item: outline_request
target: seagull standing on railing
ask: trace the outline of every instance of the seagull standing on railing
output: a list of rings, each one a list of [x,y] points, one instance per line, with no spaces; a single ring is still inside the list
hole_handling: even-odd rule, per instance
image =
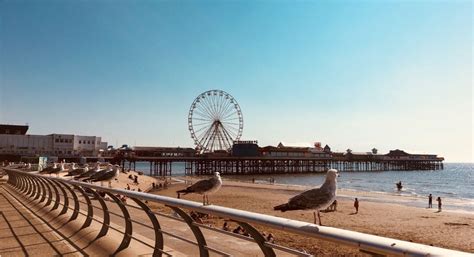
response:
[[[89,171],[88,164],[85,164],[83,168],[74,168],[69,171],[65,176],[65,177],[74,176],[80,175]],[[75,166],[74,163],[73,166]]]
[[[46,173],[50,175],[53,173],[59,172],[61,168],[57,166],[59,165],[56,163],[54,163],[54,165],[52,169],[49,169]]]
[[[97,182],[95,180],[99,178],[105,174],[110,171],[112,171],[112,165],[110,164],[108,164],[106,169],[103,169],[98,171],[90,176],[89,178],[85,179],[85,181]],[[101,185],[102,187],[102,184]]]
[[[177,191],[178,195],[178,198],[181,193],[185,194],[192,193],[202,194],[203,196],[203,205],[207,205],[211,204],[209,202],[208,195],[217,192],[220,188],[222,184],[222,180],[219,174],[219,172],[215,172],[213,177],[209,179],[201,180],[198,181],[185,189]]]
[[[71,170],[77,169],[76,164],[77,163],[72,162],[69,166],[68,172],[73,171]]]
[[[118,165],[114,165],[112,170],[108,171],[104,174],[101,176],[91,181],[96,182],[100,181],[101,182],[101,186],[103,186],[103,182],[107,181],[109,184],[109,188],[111,188],[111,183],[113,180],[118,178],[120,173],[120,166]]]
[[[289,199],[288,203],[280,205],[274,207],[274,210],[280,210],[283,212],[293,210],[304,210],[311,209],[317,211],[317,216],[319,221],[319,225],[322,225],[319,210],[323,210],[330,206],[336,198],[337,184],[338,171],[334,169],[330,169],[327,173],[325,182],[318,188],[311,189],[304,192]],[[316,212],[313,212],[314,220],[314,224],[316,224]]]
[[[22,168],[22,170],[29,171],[30,171],[32,166],[31,163],[29,163],[25,164]]]
[[[78,176],[75,176],[74,178],[75,180],[87,178],[88,177],[99,171],[100,171],[100,162],[97,162],[95,168],[91,169],[86,172],[83,173]]]
[[[41,171],[39,172],[42,173],[49,174],[50,170],[51,172],[52,170],[57,168],[57,164],[55,163],[53,163],[53,166],[50,166],[46,167]]]
[[[50,175],[54,173],[55,174],[57,175],[55,176],[59,176],[59,173],[64,172],[66,170],[64,166],[66,165],[62,162],[60,164],[60,167],[52,170],[49,173]]]

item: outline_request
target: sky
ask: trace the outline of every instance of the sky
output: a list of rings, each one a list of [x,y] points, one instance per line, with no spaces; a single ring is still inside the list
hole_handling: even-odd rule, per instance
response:
[[[212,89],[224,90],[236,99],[242,111],[244,122],[242,139],[258,141],[260,146],[277,145],[280,141],[295,145],[328,144],[333,150],[363,152],[376,147],[382,154],[394,149],[402,149],[412,153],[433,153],[445,157],[447,162],[473,162],[473,54],[472,1],[466,1],[225,1],[85,1],[40,1],[0,0],[0,123],[30,124],[29,134],[65,133],[100,136],[111,145],[171,146],[194,147],[187,125],[190,106],[199,93]]]

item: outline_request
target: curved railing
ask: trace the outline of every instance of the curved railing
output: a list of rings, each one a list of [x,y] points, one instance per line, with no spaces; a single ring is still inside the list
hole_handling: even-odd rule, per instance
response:
[[[293,249],[267,242],[264,237],[253,225],[258,225],[305,236],[349,246],[356,248],[363,252],[375,255],[416,256],[472,256],[472,254],[393,239],[335,228],[321,226],[299,221],[212,205],[204,206],[200,203],[168,197],[126,190],[108,188],[81,182],[31,173],[15,169],[5,168],[8,178],[8,183],[20,193],[36,203],[41,204],[43,208],[50,208],[50,211],[59,210],[58,217],[66,214],[70,215],[67,222],[76,220],[80,214],[84,216],[80,230],[89,227],[94,220],[101,225],[96,238],[103,237],[112,231],[118,232],[123,236],[113,254],[118,253],[129,247],[130,243],[134,240],[150,248],[154,256],[170,255],[164,250],[166,245],[164,239],[165,235],[186,243],[198,246],[200,256],[208,256],[212,253],[224,256],[231,256],[232,254],[208,245],[203,230],[213,231],[224,237],[236,237],[243,240],[255,242],[259,247],[264,256],[276,256],[276,251],[301,256],[310,256],[309,254]],[[250,236],[245,236],[195,222],[189,213],[191,211],[202,213],[233,221],[245,229]],[[160,218],[169,218],[183,223],[188,226],[194,238],[192,240],[163,229],[160,223]],[[134,232],[134,226],[143,226],[153,232],[153,243],[148,242]],[[153,212],[145,202],[153,202],[161,204],[171,209],[175,215],[171,215],[164,212]],[[134,219],[131,215],[131,210],[144,212],[149,220],[150,225]],[[123,229],[118,229],[111,225],[111,216],[123,219]],[[116,195],[126,196],[136,204],[125,204]],[[118,208],[111,208],[109,202],[104,199],[106,194]]]

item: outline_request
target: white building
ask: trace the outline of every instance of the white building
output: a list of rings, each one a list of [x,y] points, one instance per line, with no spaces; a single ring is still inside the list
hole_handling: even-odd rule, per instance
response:
[[[27,128],[20,133],[18,131],[12,132],[12,129],[1,129],[10,126],[8,125],[0,125],[0,154],[8,154],[28,156],[98,156],[100,150],[107,150],[107,142],[102,142],[101,137],[91,136],[83,136],[68,134],[33,135],[26,134]]]

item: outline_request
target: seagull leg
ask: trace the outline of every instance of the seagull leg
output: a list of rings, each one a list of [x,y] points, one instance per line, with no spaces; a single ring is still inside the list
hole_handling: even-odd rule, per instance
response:
[[[318,215],[319,225],[322,226],[321,222],[320,213],[318,209],[317,213]]]
[[[317,224],[316,213],[317,212],[313,212],[314,222],[314,224]]]
[[[205,199],[205,195],[203,195],[203,205],[206,205]]]

